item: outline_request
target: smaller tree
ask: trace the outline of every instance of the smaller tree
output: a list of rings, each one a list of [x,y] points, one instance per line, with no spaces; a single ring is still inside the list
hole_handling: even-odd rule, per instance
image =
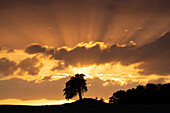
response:
[[[74,97],[78,94],[79,94],[79,98],[81,101],[82,97],[82,93],[86,92],[87,90],[86,84],[86,80],[84,78],[85,75],[83,74],[76,74],[73,78],[72,76],[68,82],[66,82],[66,86],[63,91],[64,91],[65,98],[69,100],[70,99]]]

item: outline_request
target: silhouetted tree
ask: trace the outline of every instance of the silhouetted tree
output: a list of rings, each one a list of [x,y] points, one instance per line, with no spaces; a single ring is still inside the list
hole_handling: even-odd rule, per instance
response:
[[[113,96],[109,98],[109,103],[120,104],[169,104],[170,102],[170,86],[169,82],[168,84],[155,84],[149,83],[147,84],[145,85],[147,86],[138,85],[135,90],[135,88],[129,89],[127,91],[121,90],[114,93],[113,92]]]
[[[96,100],[98,100],[98,97],[95,97]]]
[[[104,101],[104,99],[102,98],[98,101],[103,103]]]
[[[81,101],[82,97],[82,93],[86,92],[87,90],[86,84],[86,80],[84,78],[85,75],[83,74],[76,74],[73,78],[72,76],[68,82],[66,82],[66,86],[63,91],[64,91],[65,98],[69,100],[70,99],[74,97],[78,94],[79,94],[79,98]]]

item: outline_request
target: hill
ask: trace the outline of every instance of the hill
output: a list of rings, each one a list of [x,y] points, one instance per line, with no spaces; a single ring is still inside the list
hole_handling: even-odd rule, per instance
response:
[[[10,105],[1,105],[0,108],[0,113],[70,113],[68,112],[75,113],[170,113],[170,105],[115,105],[102,102],[99,101],[94,99],[82,99],[84,100],[79,100],[75,102],[61,105],[40,106],[28,106]]]

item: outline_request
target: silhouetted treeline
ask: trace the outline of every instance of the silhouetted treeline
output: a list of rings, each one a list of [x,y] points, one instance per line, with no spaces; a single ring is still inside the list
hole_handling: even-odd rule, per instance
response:
[[[118,92],[113,93],[113,96],[109,98],[109,103],[120,104],[170,104],[170,83],[166,84],[155,84],[149,83],[145,86],[141,85],[139,85],[135,88],[129,89],[126,91],[122,90],[116,91]]]

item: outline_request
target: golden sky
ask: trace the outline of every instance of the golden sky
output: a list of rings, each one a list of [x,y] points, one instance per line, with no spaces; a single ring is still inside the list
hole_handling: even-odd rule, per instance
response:
[[[60,104],[64,102],[63,89],[66,82],[72,76],[77,73],[82,73],[86,75],[87,84],[88,88],[88,92],[84,94],[84,97],[95,98],[95,97],[108,99],[115,91],[135,87],[140,84],[145,84],[149,82],[156,83],[166,83],[170,81],[170,31],[170,14],[170,1],[168,0],[63,0],[0,0],[0,91],[0,104],[24,104],[31,105],[54,104]],[[71,102],[78,98],[73,98],[70,102]]]

